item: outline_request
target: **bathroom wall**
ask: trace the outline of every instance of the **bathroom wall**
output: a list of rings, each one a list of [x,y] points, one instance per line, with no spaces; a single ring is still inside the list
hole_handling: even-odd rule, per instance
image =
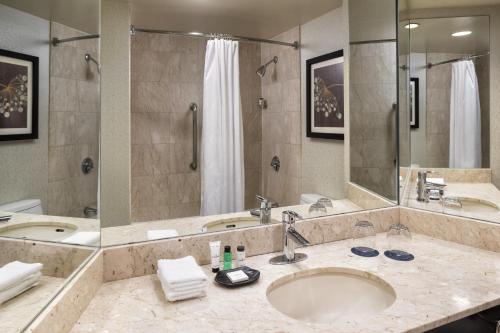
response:
[[[417,164],[421,166],[427,166],[427,103],[426,105],[427,97],[427,78],[426,71],[427,57],[425,53],[410,53],[410,60],[411,65],[410,76],[412,78],[418,78],[419,86],[419,108],[418,112],[419,118],[419,128],[410,128],[411,137],[410,141],[411,147],[411,164]],[[408,80],[405,80],[399,84],[407,84]],[[409,118],[406,123],[409,128]]]
[[[99,59],[98,47],[99,43],[97,38],[60,44],[50,48],[50,92],[49,115],[49,146],[48,151],[49,159],[48,182],[48,215],[83,217],[83,207],[90,206],[96,208],[97,202],[97,168],[99,164],[98,146],[99,142],[99,75],[95,64],[85,62],[84,55],[88,52],[94,59]],[[87,34],[59,23],[51,22],[51,36],[61,39],[86,35]],[[88,156],[94,161],[94,169],[86,176],[81,170],[81,161]]]
[[[201,147],[201,128],[203,113],[203,82],[206,39],[169,35],[139,33],[131,37],[131,90],[132,118],[131,122],[132,158],[132,221],[146,221],[200,215],[200,167],[194,171],[189,168],[192,159],[192,113],[188,108],[194,101],[198,106],[198,148]],[[256,207],[255,194],[260,193],[261,129],[261,113],[257,106],[257,100],[260,95],[260,81],[255,72],[260,64],[260,45],[241,42],[240,47],[240,78],[245,150],[246,207]],[[200,149],[198,149],[198,162],[200,159]]]
[[[261,44],[261,63],[266,63],[277,55],[279,59],[278,63],[269,66],[265,75],[262,80],[262,96],[268,101],[268,108],[262,112],[262,188],[264,196],[268,197],[282,205],[298,204],[301,191],[302,160],[301,155],[301,137],[300,90],[300,51],[290,47],[271,44]],[[292,41],[300,41],[300,27],[295,27],[274,37],[273,40]],[[281,162],[281,167],[277,173],[270,165],[273,156],[278,156]]]
[[[12,141],[0,142],[0,154],[1,158],[0,167],[0,204],[30,198],[38,198],[42,200],[43,208],[47,210],[48,139],[49,97],[49,48],[50,28],[49,21],[25,13],[0,4],[0,48],[7,50],[33,55],[39,57],[39,94],[38,99],[39,111],[39,138],[35,140],[23,141]]]
[[[306,99],[302,98],[301,105],[302,139],[302,172],[301,185],[302,193],[318,193],[336,199],[344,198],[345,170],[348,166],[344,157],[346,146],[343,140],[332,140],[306,137]],[[301,26],[301,77],[301,96],[306,96],[306,60],[346,48],[345,31],[344,8],[340,7],[302,25]],[[349,113],[346,108],[344,113]]]

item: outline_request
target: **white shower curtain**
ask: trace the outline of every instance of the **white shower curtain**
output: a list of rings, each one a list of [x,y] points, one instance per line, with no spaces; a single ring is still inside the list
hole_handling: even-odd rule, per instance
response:
[[[473,62],[469,60],[467,61],[461,61],[453,64],[452,69],[451,94],[450,111],[450,135],[449,168],[481,168],[481,125],[480,104],[477,78]]]
[[[200,213],[202,216],[242,211],[244,207],[244,168],[243,133],[239,76],[239,61],[238,42],[220,39],[214,39],[207,42],[205,59],[203,105],[202,138],[201,147],[202,151],[201,160],[201,209]]]

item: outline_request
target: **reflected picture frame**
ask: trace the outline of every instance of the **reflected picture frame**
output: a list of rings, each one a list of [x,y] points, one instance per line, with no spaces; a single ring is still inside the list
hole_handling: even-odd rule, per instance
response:
[[[27,140],[31,140],[38,139],[38,112],[39,58],[35,56],[19,53],[7,50],[0,49],[0,141]]]
[[[419,129],[419,78],[410,78],[409,93],[409,120],[411,129]]]
[[[317,138],[344,140],[345,129],[344,98],[344,63],[343,50],[339,50],[330,53],[306,60],[306,137]]]

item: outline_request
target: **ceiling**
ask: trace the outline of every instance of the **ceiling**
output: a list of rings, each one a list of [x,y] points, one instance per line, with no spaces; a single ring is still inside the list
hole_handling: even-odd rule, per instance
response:
[[[74,28],[91,34],[98,33],[99,27],[100,0],[0,0],[0,4],[2,4],[31,14],[48,20],[52,20]]]
[[[500,5],[500,0],[406,0],[408,9],[418,9],[431,8],[464,7],[498,5]]]
[[[132,8],[132,24],[140,28],[225,33],[251,37],[270,38],[293,27],[306,22],[342,5],[342,0],[210,0],[130,0]]]
[[[420,24],[418,28],[409,30],[403,27],[408,21],[401,21],[401,33],[408,36],[411,44],[411,52],[420,52],[422,53],[429,52],[469,54],[482,53],[489,51],[489,16],[471,16],[469,17],[435,18],[427,19],[415,19],[410,21]],[[458,31],[466,31],[467,29],[473,33],[464,37],[452,37],[451,34]]]

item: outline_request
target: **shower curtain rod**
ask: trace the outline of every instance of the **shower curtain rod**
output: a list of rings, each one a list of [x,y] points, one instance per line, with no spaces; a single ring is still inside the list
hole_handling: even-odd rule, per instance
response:
[[[137,32],[149,33],[166,34],[204,38],[210,39],[218,36],[232,40],[241,41],[245,41],[275,44],[293,47],[293,48],[298,49],[300,45],[297,40],[292,43],[277,41],[265,39],[250,37],[238,36],[225,34],[194,32],[174,31],[137,28],[131,24],[130,32],[133,36]]]
[[[460,61],[473,59],[476,58],[490,55],[490,52],[486,52],[488,53],[474,55],[466,56],[465,57],[452,59],[445,61],[434,63],[429,63],[427,64],[427,68],[432,68],[432,67],[444,64],[456,62]]]
[[[90,35],[75,37],[68,38],[64,39],[60,39],[56,37],[52,38],[51,43],[53,46],[57,46],[58,44],[68,42],[80,40],[91,39],[98,38],[101,36],[97,34],[94,35]]]

